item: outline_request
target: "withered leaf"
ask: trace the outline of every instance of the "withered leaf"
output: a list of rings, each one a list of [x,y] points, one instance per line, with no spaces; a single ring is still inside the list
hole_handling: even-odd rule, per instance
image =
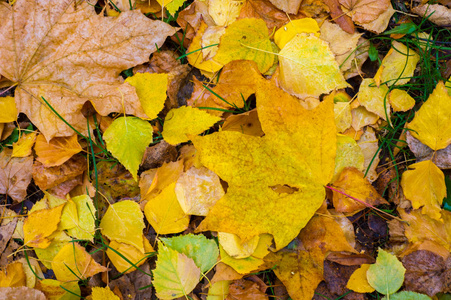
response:
[[[11,158],[12,150],[8,149],[4,149],[0,154],[0,194],[7,194],[15,201],[19,202],[23,201],[26,196],[26,191],[29,184],[31,180],[31,170],[33,162],[32,156],[20,158]]]

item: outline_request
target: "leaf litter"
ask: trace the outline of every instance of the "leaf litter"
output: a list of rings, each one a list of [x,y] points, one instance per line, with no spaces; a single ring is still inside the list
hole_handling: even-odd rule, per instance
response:
[[[341,0],[315,1],[252,0],[242,1],[152,1],[4,0],[0,2],[0,139],[1,247],[0,298],[53,299],[176,299],[266,299],[285,296],[295,300],[328,298],[446,299],[451,291],[451,213],[449,209],[450,113],[449,72],[434,66],[450,64],[449,2],[406,6],[400,1]]]

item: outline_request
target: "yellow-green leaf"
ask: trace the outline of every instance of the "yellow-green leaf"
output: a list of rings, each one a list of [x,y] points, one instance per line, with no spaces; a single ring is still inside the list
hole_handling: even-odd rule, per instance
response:
[[[197,135],[203,132],[220,120],[220,118],[212,115],[202,110],[188,106],[182,106],[168,112],[164,122],[162,135],[166,142],[173,145],[189,141],[189,135]]]
[[[50,245],[44,249],[34,248],[34,250],[40,261],[43,265],[49,269],[52,269],[51,263],[60,250],[69,242],[72,240],[64,231],[57,231],[48,238],[52,240],[51,241]]]
[[[428,99],[416,113],[412,122],[408,124],[408,128],[412,129],[411,134],[433,150],[439,150],[447,147],[451,142],[451,97],[447,92],[443,82],[440,81]]]
[[[78,218],[75,221],[75,227],[68,229],[68,234],[73,237],[80,240],[88,240],[92,242],[95,232],[95,222],[96,210],[92,200],[88,195],[83,195],[72,198],[72,200],[76,206]]]
[[[318,97],[324,93],[329,93],[331,90],[344,88],[349,86],[339,69],[339,65],[335,59],[334,55],[330,49],[328,43],[311,34],[298,34],[290,40],[279,53],[280,67],[280,84],[282,88],[288,92],[301,98],[309,97]]]
[[[115,294],[111,290],[108,286],[104,287],[93,287],[92,290],[92,300],[120,300],[120,298]]]
[[[274,63],[274,54],[272,54],[273,50],[268,34],[268,30],[265,23],[262,19],[250,18],[245,18],[236,21],[227,27],[225,34],[222,36],[218,51],[214,58],[215,60],[224,65],[233,60],[252,60],[256,62],[261,73],[265,73]]]
[[[153,132],[152,127],[149,122],[140,119],[135,117],[120,117],[111,124],[104,133],[103,137],[106,142],[107,148],[112,154],[132,174],[133,178],[137,181],[137,172],[146,148],[153,141]]]
[[[400,261],[393,255],[379,248],[376,263],[370,266],[367,272],[367,278],[368,282],[374,289],[380,293],[385,295],[389,295],[395,293],[402,285],[404,281],[404,275],[406,270]]]
[[[145,227],[143,218],[143,214],[138,203],[130,200],[124,200],[113,204],[111,204],[101,221],[100,226],[103,235],[112,240],[132,245],[139,249],[142,252],[144,252],[144,248],[142,236],[142,232]]]
[[[146,73],[138,73],[128,78],[124,81],[135,87],[138,96],[144,111],[149,118],[149,119],[153,119],[157,118],[158,113],[163,109],[165,100],[167,96],[166,93],[168,85],[168,74]]]
[[[428,160],[410,165],[407,171],[404,172],[402,176],[401,185],[406,198],[412,202],[412,207],[415,209],[422,207],[422,213],[427,215],[432,218],[437,220],[441,220],[441,208],[442,202],[447,193],[444,174],[432,161]]]
[[[199,281],[201,273],[200,269],[196,265],[193,259],[189,258],[184,254],[178,252],[170,248],[159,242],[158,247],[158,256],[155,270],[153,271],[154,279],[152,282],[155,288],[157,297],[160,299],[172,299],[188,295],[195,287]]]

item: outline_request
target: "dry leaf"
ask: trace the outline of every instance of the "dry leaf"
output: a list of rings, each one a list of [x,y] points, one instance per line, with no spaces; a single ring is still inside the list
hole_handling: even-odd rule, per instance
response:
[[[342,6],[347,15],[351,17],[354,22],[363,23],[368,23],[375,20],[380,15],[388,9],[390,2],[389,0],[339,0],[339,2]]]
[[[283,11],[288,14],[297,14],[302,0],[270,0],[271,3],[279,9]]]
[[[0,194],[6,194],[10,196],[14,201],[19,202],[23,201],[27,194],[27,188],[31,180],[31,170],[33,162],[33,157],[15,158],[11,158],[12,150],[8,149],[4,149],[0,154]]]
[[[43,135],[39,135],[36,140],[34,148],[37,156],[37,161],[41,162],[45,167],[49,167],[58,166],[62,164],[68,160],[74,155],[83,150],[79,143],[77,135],[70,137],[53,138],[48,142]]]
[[[421,5],[413,8],[412,12],[422,17],[428,16],[428,20],[438,25],[445,27],[451,25],[451,9],[439,4],[429,4],[425,5]]]

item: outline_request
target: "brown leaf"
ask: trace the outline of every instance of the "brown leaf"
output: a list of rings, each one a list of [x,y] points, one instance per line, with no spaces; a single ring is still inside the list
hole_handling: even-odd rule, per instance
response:
[[[248,280],[243,279],[239,279],[230,284],[229,289],[229,293],[226,299],[231,300],[265,300],[269,298],[265,293],[260,290],[260,286],[256,283]]]
[[[359,266],[362,264],[372,264],[376,261],[373,257],[366,254],[358,254],[346,252],[330,252],[328,256],[327,255],[327,260],[328,260],[335,263],[346,266],[353,266],[357,265]]]
[[[348,16],[342,11],[338,2],[338,0],[324,0],[324,3],[329,7],[332,19],[345,31],[351,34],[353,34],[355,31],[354,25],[350,17]]]
[[[446,288],[444,275],[446,269],[444,259],[440,256],[430,251],[424,250],[418,250],[402,258],[403,265],[406,269],[404,284],[407,290],[427,294],[431,297],[440,292],[444,292]]]
[[[406,138],[407,143],[410,149],[414,154],[418,162],[426,160],[430,160],[434,157],[434,163],[441,169],[451,169],[451,145],[450,145],[443,149],[437,151],[433,151],[430,147],[422,143],[417,139],[411,135],[410,131],[407,131]]]
[[[10,219],[3,219],[1,223],[3,224],[0,227],[0,254],[1,252],[2,254],[5,249],[13,234],[17,224],[18,220],[17,218],[14,218]],[[4,208],[2,212],[2,217],[7,214],[8,210],[9,212],[13,212]],[[6,221],[11,221],[9,222]]]
[[[55,187],[60,184],[64,182],[72,179],[82,174],[87,168],[86,159],[81,156],[75,156],[60,166],[46,168],[41,162],[35,161],[32,172],[34,181],[38,187],[42,190],[46,190]]]
[[[87,124],[80,110],[86,101],[91,101],[98,112],[102,115],[107,115],[112,112],[122,112],[125,106],[125,113],[142,117],[146,117],[134,88],[127,84],[123,84],[119,72],[147,61],[150,54],[163,44],[167,36],[174,34],[175,30],[169,25],[160,21],[152,21],[136,10],[121,13],[118,17],[108,18],[96,13],[94,6],[85,1],[66,0],[62,1],[52,0],[39,1],[33,0],[19,0],[11,7],[7,2],[0,2],[0,15],[2,19],[0,26],[0,73],[16,84],[15,97],[18,110],[26,114],[48,140],[55,136],[70,136],[75,133],[47,107],[41,97],[45,98],[56,111],[70,124],[81,132],[86,132]]]
[[[12,150],[8,149],[4,149],[0,154],[0,194],[6,194],[10,196],[14,201],[19,202],[23,201],[27,194],[26,191],[29,184],[31,180],[31,172],[33,161],[33,157],[15,158],[17,157],[11,158]]]
[[[340,295],[344,294],[347,290],[346,285],[352,273],[360,267],[359,265],[347,266],[336,263],[326,259],[324,262],[324,278],[328,288],[333,294]]]
[[[353,22],[366,23],[370,22],[374,20],[382,13],[388,8],[390,1],[388,0],[339,0],[339,2],[346,10],[346,12],[350,17],[351,15]]]
[[[451,23],[451,9],[439,4],[426,4],[428,5],[424,5],[418,6],[412,9],[412,13],[413,12],[421,17],[425,16],[429,16],[428,20],[438,25],[438,26],[442,26],[445,27],[450,25]]]
[[[20,300],[24,299],[31,300],[44,300],[48,299],[46,297],[41,291],[23,286],[24,287],[0,287],[0,300]]]
[[[184,37],[186,40],[186,44],[184,43],[185,48],[188,48],[189,44],[196,34],[203,20],[207,25],[212,26],[216,25],[211,17],[208,12],[208,7],[206,2],[200,1],[196,1],[187,7],[178,14],[177,22],[181,28],[185,31]]]
[[[239,273],[236,271],[231,267],[225,264],[226,263],[219,262],[216,266],[215,270],[215,274],[211,280],[212,285],[213,283],[225,280],[234,280],[241,279],[244,275]]]
[[[178,153],[175,147],[167,143],[166,141],[162,140],[161,142],[151,147],[147,147],[142,160],[141,167],[145,170],[156,168],[160,167],[165,162],[175,161],[177,157]]]
[[[113,162],[102,161],[97,164],[99,189],[101,193],[114,202],[126,196],[126,197],[131,198],[136,197],[139,193],[139,189],[138,184],[133,178],[130,172],[127,170],[120,164]],[[93,176],[92,180],[94,180],[94,173]]]
[[[300,5],[302,1],[303,0],[270,0],[272,4],[281,10],[288,14],[297,14],[299,10]]]

